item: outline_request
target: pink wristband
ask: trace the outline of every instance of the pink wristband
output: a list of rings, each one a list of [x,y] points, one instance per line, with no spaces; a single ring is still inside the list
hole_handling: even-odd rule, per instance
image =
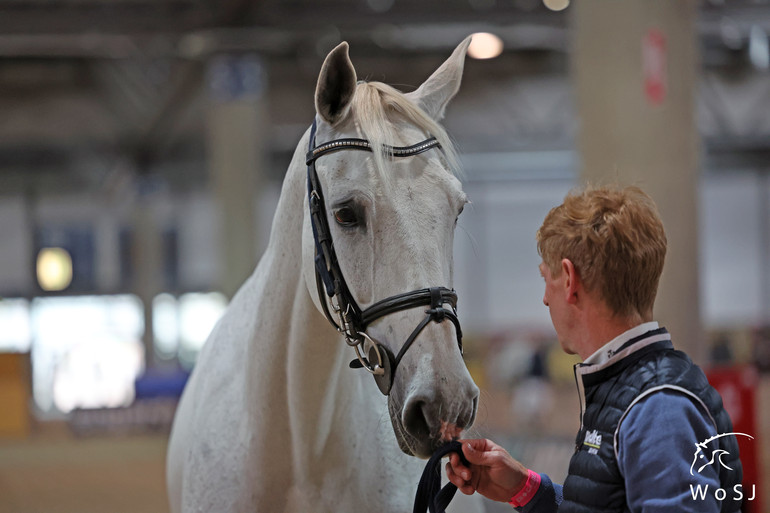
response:
[[[541,478],[539,474],[528,468],[528,477],[524,487],[509,500],[509,504],[515,507],[521,507],[525,505],[530,501],[537,491],[541,482]]]

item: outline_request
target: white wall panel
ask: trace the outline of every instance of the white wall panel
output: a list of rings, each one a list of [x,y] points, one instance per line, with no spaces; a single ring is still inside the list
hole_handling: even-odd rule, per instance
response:
[[[767,266],[770,256],[764,253],[760,214],[763,197],[762,181],[758,173],[732,173],[717,177],[711,176],[701,180],[700,203],[700,268],[703,323],[708,327],[731,326],[756,323],[765,315],[768,307],[763,301],[763,266]]]

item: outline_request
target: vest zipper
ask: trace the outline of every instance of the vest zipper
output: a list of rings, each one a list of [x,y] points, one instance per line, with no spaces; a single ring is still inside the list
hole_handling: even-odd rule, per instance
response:
[[[577,388],[578,392],[580,409],[580,428],[579,433],[583,431],[583,420],[585,400],[585,392],[582,379],[582,375],[579,375],[579,370],[580,364],[575,364],[573,368],[574,375]],[[576,440],[575,448],[575,452],[578,452],[580,449],[580,443]]]

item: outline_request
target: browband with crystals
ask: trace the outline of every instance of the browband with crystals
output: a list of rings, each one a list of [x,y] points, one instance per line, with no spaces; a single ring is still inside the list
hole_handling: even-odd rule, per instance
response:
[[[372,145],[367,139],[349,138],[345,138],[332,141],[318,146],[314,148],[306,154],[306,164],[309,164],[322,155],[336,151],[346,149],[351,149],[372,152]],[[419,154],[435,147],[440,148],[440,144],[434,136],[419,143],[410,146],[402,147],[394,147],[385,145],[384,149],[387,154],[394,157],[407,157]]]

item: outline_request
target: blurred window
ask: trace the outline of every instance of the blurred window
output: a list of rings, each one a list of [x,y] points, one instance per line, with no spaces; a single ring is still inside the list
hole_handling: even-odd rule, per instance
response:
[[[179,347],[179,312],[178,301],[172,294],[164,293],[155,297],[152,304],[154,347],[157,356],[162,359],[170,359],[176,357]]]
[[[192,367],[202,347],[215,325],[223,314],[228,302],[226,296],[216,291],[206,293],[190,293],[184,294],[177,298],[167,293],[160,294],[153,299],[152,309],[153,321],[154,348],[157,357],[163,360],[177,358],[182,366],[188,369]]]
[[[213,292],[211,293],[191,293],[183,295],[179,298],[179,348],[178,357],[183,366],[191,367],[212,330],[224,312],[227,305],[227,297],[220,293]]]
[[[29,302],[24,299],[0,299],[0,325],[2,328],[0,331],[0,352],[29,352],[31,345],[30,320]]]
[[[134,399],[134,381],[144,367],[144,357],[141,339],[144,328],[142,303],[137,297],[129,295],[112,296],[52,297],[34,299],[31,305],[33,388],[34,402],[42,413],[69,412],[76,408],[115,407],[129,405]]]

